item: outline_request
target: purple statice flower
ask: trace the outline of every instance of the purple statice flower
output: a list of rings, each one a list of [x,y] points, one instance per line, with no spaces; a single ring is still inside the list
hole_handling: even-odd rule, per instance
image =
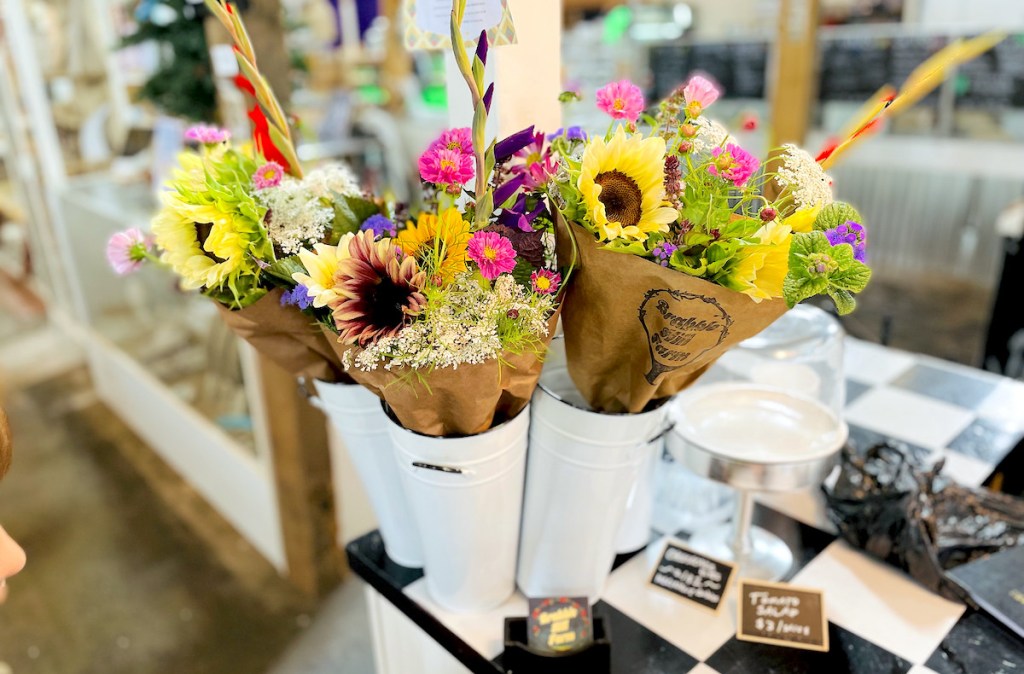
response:
[[[367,218],[359,228],[364,231],[372,231],[375,238],[388,237],[396,237],[396,227],[395,223],[382,214],[375,214]]]
[[[570,141],[575,141],[586,142],[588,139],[588,134],[579,126],[571,126],[567,128],[561,128],[547,137],[548,142],[564,136]]]
[[[299,284],[293,289],[283,293],[280,301],[282,306],[295,306],[300,310],[304,310],[312,306],[314,297],[309,296],[308,290],[306,286]]]
[[[677,250],[677,246],[671,243],[663,242],[655,246],[652,251],[652,255],[659,264],[664,267],[668,267],[669,261],[676,250]]]
[[[862,224],[849,220],[843,224],[825,231],[825,234],[832,246],[843,244],[843,243],[850,244],[854,251],[854,255],[855,259],[861,262],[866,262],[866,231]]]

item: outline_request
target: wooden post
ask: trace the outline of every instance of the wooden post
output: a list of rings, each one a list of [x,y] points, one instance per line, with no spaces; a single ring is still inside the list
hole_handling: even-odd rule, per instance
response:
[[[384,58],[380,68],[381,84],[387,92],[386,108],[393,113],[397,113],[403,110],[405,103],[402,88],[412,73],[412,60],[404,45],[400,16],[401,10],[401,0],[381,0],[380,10],[382,15],[388,18],[389,23]]]
[[[291,583],[310,598],[322,597],[337,584],[341,577],[344,561],[337,546],[335,509],[326,421],[322,413],[312,407],[301,393],[294,377],[261,355],[258,359],[262,394],[271,446],[272,462],[282,534]]]
[[[771,127],[769,147],[776,148],[787,142],[802,143],[808,128],[813,100],[816,93],[815,75],[816,71],[817,32],[820,0],[780,0],[778,34],[771,61]]]

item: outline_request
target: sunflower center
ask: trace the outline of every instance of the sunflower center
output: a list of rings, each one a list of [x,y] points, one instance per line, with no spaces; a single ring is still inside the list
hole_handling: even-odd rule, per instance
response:
[[[408,304],[411,289],[396,284],[388,279],[381,279],[369,294],[367,302],[370,308],[370,324],[376,328],[396,327],[403,324],[406,316],[404,309]]]
[[[640,222],[642,211],[642,191],[634,180],[622,172],[617,170],[598,174],[595,178],[595,182],[602,187],[599,199],[605,207],[607,217],[610,222],[618,222],[625,226],[635,226]]]
[[[226,260],[217,256],[205,248],[205,244],[212,232],[213,223],[200,223],[196,222],[194,226],[196,233],[198,243],[206,256],[218,263],[224,263]],[[269,210],[268,212],[268,222],[269,220]]]

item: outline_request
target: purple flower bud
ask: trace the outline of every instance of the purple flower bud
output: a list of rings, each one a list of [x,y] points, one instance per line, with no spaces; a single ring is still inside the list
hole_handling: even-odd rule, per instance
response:
[[[526,176],[525,174],[519,174],[496,188],[493,193],[493,201],[494,205],[499,207],[515,194],[524,183]]]
[[[489,113],[493,96],[494,90],[494,83],[492,82],[488,87],[483,96],[482,99],[486,111]]]
[[[564,136],[571,141],[578,141],[583,142],[587,141],[588,137],[587,133],[579,126],[571,126],[567,128],[561,128],[546,137],[548,141],[552,141],[563,136]]]
[[[479,38],[475,54],[482,64],[486,65],[488,50],[488,40],[486,30],[482,30]]]
[[[498,142],[495,147],[494,154],[496,162],[501,162],[506,160],[520,150],[524,148],[534,140],[534,126],[532,125],[527,128],[517,132]]]

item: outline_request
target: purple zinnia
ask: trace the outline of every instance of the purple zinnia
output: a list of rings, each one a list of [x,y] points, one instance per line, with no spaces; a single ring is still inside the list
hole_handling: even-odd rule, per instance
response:
[[[853,249],[855,259],[861,262],[866,262],[866,231],[862,224],[849,220],[843,224],[825,231],[825,234],[832,246],[839,245],[845,243],[850,245]]]
[[[382,214],[374,214],[365,220],[359,229],[366,231],[373,231],[375,239],[386,236],[391,237],[396,237],[396,227],[395,223]]]
[[[280,302],[282,306],[295,306],[300,310],[305,310],[311,306],[314,298],[309,295],[308,290],[305,285],[299,284],[294,289],[287,291],[282,294]]]

